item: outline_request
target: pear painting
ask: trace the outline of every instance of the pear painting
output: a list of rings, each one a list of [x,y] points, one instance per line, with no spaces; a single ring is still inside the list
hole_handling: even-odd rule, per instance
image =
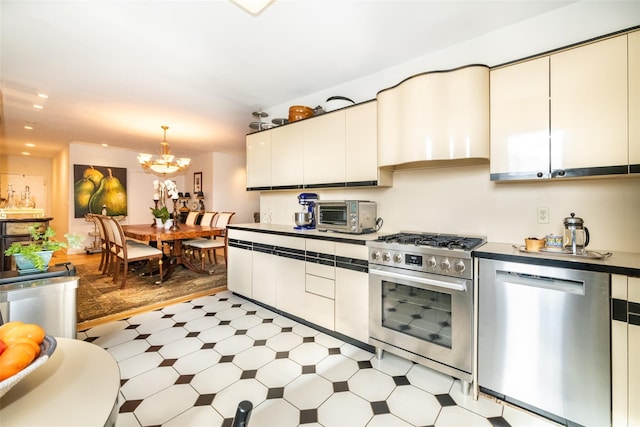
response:
[[[102,213],[103,206],[106,210],[108,216],[127,216],[127,189],[126,181],[127,175],[126,168],[122,168],[90,165],[74,165],[74,218],[82,218],[88,213]]]

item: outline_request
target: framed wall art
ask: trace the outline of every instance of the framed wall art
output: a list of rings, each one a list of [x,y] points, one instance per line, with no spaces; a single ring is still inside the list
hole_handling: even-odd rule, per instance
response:
[[[98,214],[102,213],[102,208],[104,207],[108,216],[127,216],[127,169],[123,168],[107,166],[83,165],[73,164],[74,188],[74,218],[82,218],[88,213],[94,213]]]
[[[197,193],[202,191],[202,172],[195,172],[194,175],[194,179],[193,183],[194,187],[194,193]]]

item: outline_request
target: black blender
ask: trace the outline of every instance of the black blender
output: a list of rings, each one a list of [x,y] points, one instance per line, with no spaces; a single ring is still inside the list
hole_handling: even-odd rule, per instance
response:
[[[299,230],[315,229],[316,224],[315,211],[315,206],[319,196],[315,193],[301,193],[298,197],[298,202],[302,207],[302,211],[294,213],[294,219],[296,226],[293,228]]]

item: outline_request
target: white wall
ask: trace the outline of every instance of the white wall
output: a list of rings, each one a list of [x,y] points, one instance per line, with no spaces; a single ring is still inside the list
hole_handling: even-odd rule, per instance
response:
[[[212,199],[212,211],[229,211],[236,212],[232,219],[232,223],[241,223],[254,222],[253,213],[259,211],[259,193],[246,191],[246,157],[243,155],[220,153],[212,153],[213,162],[212,177],[212,184],[213,188]]]
[[[488,165],[394,172],[394,187],[383,189],[333,190],[316,191],[322,199],[368,199],[378,202],[378,213],[384,220],[383,233],[406,230],[453,233],[484,234],[490,241],[520,243],[526,237],[560,232],[563,227],[562,220],[572,212],[584,219],[592,237],[591,248],[624,251],[640,252],[640,177],[578,180],[560,180],[526,183],[491,183]],[[345,95],[358,102],[375,98],[378,91],[395,85],[409,76],[428,71],[448,69],[474,63],[481,63],[492,66],[551,50],[640,24],[640,1],[616,2],[581,1],[441,51],[415,59],[372,75],[266,109],[272,117],[286,117],[289,105],[318,105],[331,95]],[[300,191],[261,193],[262,221],[293,225],[293,212],[299,210],[296,197]],[[536,207],[550,208],[550,224],[536,224]]]

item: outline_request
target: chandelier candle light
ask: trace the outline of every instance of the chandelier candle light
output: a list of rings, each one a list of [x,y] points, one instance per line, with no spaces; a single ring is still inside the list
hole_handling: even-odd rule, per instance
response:
[[[154,174],[165,178],[175,176],[184,173],[189,167],[191,159],[189,158],[179,158],[174,160],[175,156],[172,155],[167,141],[166,140],[166,131],[168,130],[168,126],[161,126],[164,132],[164,137],[161,146],[160,156],[154,159],[152,154],[144,153],[140,153],[137,158],[141,166],[145,172]]]

